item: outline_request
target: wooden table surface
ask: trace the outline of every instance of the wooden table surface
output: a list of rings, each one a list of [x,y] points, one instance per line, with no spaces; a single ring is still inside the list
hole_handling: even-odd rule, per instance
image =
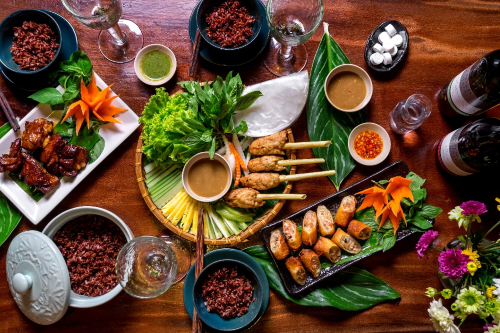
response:
[[[485,227],[493,225],[500,217],[495,211],[494,196],[500,196],[500,177],[493,173],[460,178],[447,176],[437,167],[435,155],[438,140],[455,128],[442,117],[437,108],[436,93],[456,75],[483,55],[499,47],[500,25],[500,1],[485,0],[387,1],[325,0],[324,20],[330,24],[330,32],[353,63],[366,69],[363,54],[367,37],[380,22],[392,19],[402,22],[408,29],[411,42],[409,55],[402,69],[390,80],[373,79],[374,91],[369,107],[369,121],[376,122],[388,130],[392,141],[392,150],[386,161],[377,167],[357,166],[344,183],[345,187],[398,160],[404,160],[411,169],[427,180],[428,202],[445,210],[436,220],[435,229],[440,232],[436,246],[441,247],[461,233],[458,227],[447,219],[447,212],[464,201],[473,199],[486,203],[490,212],[483,219]],[[170,331],[189,332],[192,326],[182,301],[182,282],[174,285],[162,296],[149,300],[136,299],[123,292],[111,301],[97,308],[87,309],[69,308],[65,316],[56,324],[46,327],[35,324],[24,316],[13,301],[6,280],[6,252],[12,238],[21,232],[33,229],[41,231],[54,216],[70,208],[87,205],[99,206],[117,214],[128,224],[136,236],[166,234],[165,229],[149,211],[140,194],[134,171],[135,148],[140,134],[138,129],[93,171],[61,204],[36,226],[24,218],[9,239],[0,249],[0,332],[151,332]],[[349,332],[433,332],[427,311],[430,299],[423,295],[426,287],[441,287],[436,273],[438,252],[431,252],[428,261],[417,257],[414,248],[419,236],[415,235],[398,244],[385,254],[379,253],[360,263],[361,267],[381,278],[401,294],[401,301],[382,304],[362,312],[347,312],[329,308],[302,307],[288,301],[271,290],[268,310],[252,332],[315,332],[324,331]],[[142,29],[145,44],[161,43],[170,47],[177,57],[178,67],[174,78],[164,86],[170,93],[177,89],[176,82],[188,79],[191,44],[188,34],[188,20],[197,0],[124,0],[122,17],[135,21]],[[98,32],[84,26],[73,18],[58,0],[5,0],[0,7],[0,19],[19,9],[44,8],[61,14],[72,23],[77,32],[81,49],[88,54],[97,73],[108,83],[115,83],[114,90],[139,116],[154,89],[140,82],[135,75],[132,62],[125,64],[114,64],[105,60],[96,46]],[[388,125],[388,114],[397,103],[416,92],[429,97],[435,107],[430,117],[418,131],[404,136],[395,135]],[[322,179],[297,182],[293,192],[308,194],[308,200],[286,204],[279,216],[283,217],[336,191],[331,183]],[[248,65],[234,69],[248,85],[276,78],[257,60]],[[22,117],[34,107],[35,103],[14,92],[2,78],[0,84],[17,115]],[[225,76],[229,70],[201,60],[197,70],[199,80],[212,80],[218,75]],[[323,33],[321,27],[306,44],[309,54],[309,60],[306,69],[310,71],[313,57]],[[293,128],[297,141],[308,141],[305,112]],[[462,328],[464,332],[478,332],[483,324],[477,319],[470,319]],[[299,168],[299,172],[317,171],[317,167],[305,166]],[[312,157],[311,150],[299,152],[298,158]],[[489,116],[500,116],[500,109],[488,111]],[[7,120],[0,114],[0,125]],[[260,243],[257,235],[250,242]]]

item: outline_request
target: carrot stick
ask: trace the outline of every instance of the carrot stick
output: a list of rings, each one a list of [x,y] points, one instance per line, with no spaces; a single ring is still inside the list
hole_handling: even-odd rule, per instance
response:
[[[236,172],[236,176],[234,186],[235,188],[239,186],[239,181],[241,177],[241,171],[240,166],[238,162],[236,162],[236,168],[235,166]],[[234,159],[237,161],[237,158]]]
[[[248,170],[242,158],[238,153],[232,142],[228,142],[230,149],[231,153],[235,155],[235,158],[237,162],[244,170]]]

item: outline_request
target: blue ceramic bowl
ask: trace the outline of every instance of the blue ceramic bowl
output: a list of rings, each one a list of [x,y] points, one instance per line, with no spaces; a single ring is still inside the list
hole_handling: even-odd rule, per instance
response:
[[[224,259],[215,262],[204,268],[196,280],[194,285],[193,296],[193,302],[197,313],[203,323],[211,328],[219,331],[230,332],[242,329],[249,325],[258,315],[262,305],[263,298],[263,294],[260,281],[258,276],[251,267],[240,261],[228,259]],[[256,300],[250,304],[248,312],[240,317],[229,319],[224,319],[217,314],[208,312],[202,296],[202,287],[209,274],[220,268],[225,267],[230,268],[236,266],[239,272],[245,275],[251,282],[254,289],[253,298]]]
[[[260,32],[263,22],[266,18],[265,7],[261,6],[256,2],[261,0],[239,0],[240,4],[245,7],[250,15],[255,18],[255,20],[252,29],[252,35],[249,37],[247,42],[237,47],[223,47],[211,40],[207,33],[207,27],[206,16],[214,11],[214,8],[219,6],[227,0],[200,0],[199,6],[196,19],[196,23],[201,36],[207,43],[213,47],[223,51],[229,51],[240,50],[248,46],[256,39]]]
[[[61,31],[56,21],[48,14],[40,10],[24,9],[13,13],[6,17],[0,24],[0,61],[8,73],[11,72],[16,74],[29,75],[34,78],[51,71],[55,70],[55,66],[60,52],[62,43],[61,38]],[[55,55],[51,62],[44,67],[34,71],[21,69],[14,61],[10,49],[12,45],[14,32],[13,28],[22,26],[24,21],[32,21],[39,24],[47,24],[55,33],[56,37],[56,41],[59,45]]]

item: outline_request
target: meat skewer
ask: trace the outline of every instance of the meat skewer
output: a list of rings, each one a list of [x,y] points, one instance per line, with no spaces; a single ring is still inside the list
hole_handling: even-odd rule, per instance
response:
[[[279,172],[285,170],[287,166],[299,165],[308,164],[319,163],[323,163],[326,161],[321,158],[305,159],[285,160],[283,157],[274,155],[268,155],[257,158],[251,159],[248,164],[248,168],[250,172],[254,172],[271,171]]]
[[[285,155],[284,150],[291,149],[300,149],[311,148],[326,147],[330,145],[331,141],[304,142],[296,143],[287,143],[287,134],[285,130],[280,132],[264,137],[259,138],[252,142],[249,147],[249,154],[258,156],[267,155]]]
[[[252,173],[247,176],[241,178],[240,181],[243,187],[256,189],[257,190],[265,190],[276,187],[282,182],[289,181],[295,181],[305,179],[321,177],[330,176],[336,173],[333,169],[329,171],[325,171],[308,173],[297,174],[291,175],[283,175],[276,173]]]
[[[229,206],[237,208],[245,208],[245,209],[262,207],[266,202],[265,200],[302,200],[306,198],[306,194],[261,194],[257,191],[253,189],[249,188],[241,188],[230,191],[226,196],[226,202]]]

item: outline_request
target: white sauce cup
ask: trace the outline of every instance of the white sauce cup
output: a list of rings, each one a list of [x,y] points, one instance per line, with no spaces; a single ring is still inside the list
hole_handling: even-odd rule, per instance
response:
[[[194,164],[196,162],[203,159],[210,159],[209,152],[201,152],[191,157],[185,165],[182,174],[182,180],[184,188],[186,191],[192,198],[201,202],[212,202],[217,200],[221,198],[229,191],[232,181],[232,171],[228,163],[225,158],[215,152],[214,159],[222,163],[226,170],[228,176],[226,185],[223,191],[217,195],[212,197],[204,197],[200,196],[193,192],[189,185],[188,178],[189,171]],[[207,186],[211,186],[211,184],[207,184]]]

